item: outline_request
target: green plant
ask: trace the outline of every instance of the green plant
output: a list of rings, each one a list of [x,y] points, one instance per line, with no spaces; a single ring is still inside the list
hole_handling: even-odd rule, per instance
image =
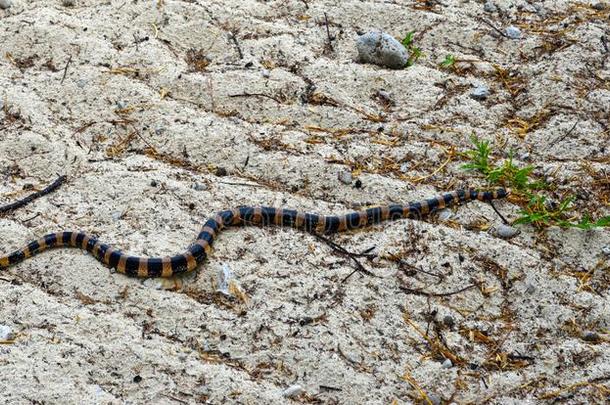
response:
[[[414,36],[415,32],[410,30],[406,35],[401,42],[404,47],[410,52],[410,55],[406,65],[406,67],[412,66],[423,54],[419,47],[414,46]]]
[[[440,63],[440,66],[444,68],[450,68],[454,66],[456,62],[456,60],[454,56],[450,54],[448,54],[443,61],[443,62]]]
[[[470,138],[475,148],[463,153],[471,162],[462,165],[462,169],[477,171],[484,175],[489,185],[509,187],[513,189],[513,193],[519,197],[526,198],[528,202],[527,206],[520,211],[520,217],[515,220],[513,224],[531,224],[538,227],[557,225],[563,227],[574,227],[585,230],[601,227],[610,227],[610,215],[594,221],[587,215],[583,215],[579,222],[574,222],[574,217],[568,217],[567,213],[575,199],[571,196],[564,199],[555,206],[550,205],[545,196],[536,193],[537,190],[549,188],[548,184],[540,179],[535,179],[533,175],[534,166],[519,167],[513,162],[512,150],[507,158],[501,165],[496,165],[490,162],[490,157],[492,150],[489,141],[481,140],[474,135]]]

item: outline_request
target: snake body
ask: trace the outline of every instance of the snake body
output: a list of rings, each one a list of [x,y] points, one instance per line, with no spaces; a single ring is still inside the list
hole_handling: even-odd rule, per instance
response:
[[[26,246],[5,256],[0,256],[0,269],[7,268],[50,248],[61,247],[73,247],[85,250],[102,263],[126,275],[143,278],[158,277],[168,277],[193,270],[208,257],[215,239],[224,228],[231,226],[258,225],[263,226],[272,225],[290,227],[315,233],[333,233],[363,227],[383,221],[404,218],[418,219],[425,215],[453,204],[461,204],[473,200],[488,202],[494,199],[505,198],[509,191],[500,188],[493,191],[458,190],[429,199],[404,205],[398,204],[375,207],[338,216],[327,216],[274,207],[254,207],[246,206],[219,212],[205,223],[195,242],[184,253],[169,257],[146,257],[130,256],[117,250],[93,237],[81,232],[66,231],[48,234],[30,243]]]

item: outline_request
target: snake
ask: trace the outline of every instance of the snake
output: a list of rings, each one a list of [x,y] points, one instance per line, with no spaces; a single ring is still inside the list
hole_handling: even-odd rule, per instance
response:
[[[351,212],[343,215],[322,215],[289,209],[261,206],[244,206],[219,212],[205,222],[194,243],[183,253],[172,256],[158,257],[131,256],[116,249],[83,232],[65,231],[48,234],[5,256],[0,256],[0,270],[17,264],[48,249],[62,247],[79,248],[90,253],[98,261],[122,274],[133,277],[146,278],[169,277],[194,270],[209,256],[216,237],[227,227],[249,225],[290,227],[311,233],[328,234],[361,228],[384,221],[404,218],[419,219],[426,215],[449,206],[462,204],[475,200],[484,202],[507,197],[511,190],[499,188],[492,191],[478,191],[474,189],[460,189],[417,202],[379,206]]]

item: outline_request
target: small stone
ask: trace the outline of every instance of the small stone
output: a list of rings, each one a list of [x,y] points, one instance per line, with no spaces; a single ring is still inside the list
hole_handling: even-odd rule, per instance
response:
[[[358,189],[362,188],[363,184],[362,186],[362,181],[359,179],[357,179],[354,185],[355,188]]]
[[[6,9],[10,8],[12,4],[12,0],[0,0],[0,9]]]
[[[128,103],[124,101],[119,101],[116,103],[117,109],[122,110],[126,109],[128,107]]]
[[[234,275],[232,271],[228,265],[222,264],[222,269],[218,271],[217,278],[217,291],[221,293],[226,296],[232,296],[229,288],[232,280],[234,279]]]
[[[491,229],[493,229],[494,234],[499,237],[508,239],[513,237],[520,233],[520,230],[519,230],[515,228],[504,224],[501,224]]]
[[[430,392],[430,393],[427,394],[429,401],[434,405],[440,405],[442,400],[440,396],[438,394]]]
[[[403,173],[407,173],[409,169],[410,165],[408,162],[402,162],[400,166],[400,171]]]
[[[380,102],[387,106],[393,106],[396,104],[393,97],[391,93],[383,89],[379,89],[376,93],[375,96],[379,101]]]
[[[125,212],[123,210],[121,211],[116,211],[111,214],[111,218],[112,217],[114,221],[116,221],[120,220],[123,216]]]
[[[138,383],[142,381],[142,377],[138,375],[137,375],[133,378],[133,382],[136,383]]]
[[[449,315],[445,315],[443,319],[443,323],[448,327],[450,328],[454,326],[455,325],[455,321],[453,317]]]
[[[150,186],[153,187],[157,187],[158,183],[154,180],[153,179],[150,183]]]
[[[227,174],[227,170],[223,167],[218,167],[215,174],[220,177],[228,175]]]
[[[343,170],[338,173],[338,179],[343,183],[348,185],[352,183],[353,179],[353,177],[351,171]]]
[[[75,6],[75,0],[62,0],[62,5],[65,7],[71,7]]]
[[[512,26],[507,27],[505,31],[506,34],[509,38],[514,39],[520,39],[522,34],[521,33],[520,29],[516,27],[511,25]]]
[[[303,388],[300,385],[296,384],[285,389],[282,394],[284,397],[289,398],[295,397],[303,393],[304,392]]]
[[[0,341],[4,341],[11,340],[15,337],[14,336],[10,327],[9,326],[0,324]]]
[[[497,7],[495,5],[492,1],[488,0],[484,5],[483,10],[488,13],[493,13],[497,11]]]
[[[532,284],[531,283],[526,286],[525,293],[531,295],[535,293],[536,291],[536,287]]]
[[[592,5],[592,8],[599,11],[605,10],[606,6],[604,3],[600,2]]]
[[[266,69],[263,69],[261,73],[264,78],[269,78],[270,76],[270,71]]]
[[[610,258],[610,245],[605,245],[607,246],[602,247],[602,253],[609,258]]]
[[[446,359],[442,364],[442,368],[447,369],[451,368],[453,365],[452,361],[450,359]]]
[[[207,190],[207,186],[204,184],[198,183],[196,183],[192,185],[192,188],[197,191],[202,191]]]
[[[438,217],[440,221],[445,222],[449,220],[453,217],[453,211],[450,209],[445,208],[445,209],[440,210],[438,213]]]
[[[472,90],[470,94],[473,99],[480,100],[484,100],[490,95],[490,91],[488,87],[483,85],[478,86]]]
[[[583,340],[590,342],[596,342],[600,340],[600,336],[595,332],[590,331],[586,331],[582,336]]]
[[[357,40],[357,47],[360,61],[366,63],[370,63],[394,69],[400,69],[405,67],[409,58],[409,54],[406,48],[398,41],[390,35],[381,31],[372,31],[360,36]]]

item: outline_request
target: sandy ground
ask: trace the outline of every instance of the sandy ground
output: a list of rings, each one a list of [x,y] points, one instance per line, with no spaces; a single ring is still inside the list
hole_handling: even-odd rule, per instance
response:
[[[342,213],[367,205],[417,200],[462,186],[485,186],[481,177],[460,169],[472,133],[494,142],[498,159],[514,149],[517,164],[535,166],[535,173],[558,187],[548,197],[576,195],[575,214],[609,215],[610,63],[608,49],[610,3],[601,2],[495,0],[496,13],[485,12],[483,1],[238,0],[218,1],[74,1],[70,8],[61,1],[16,1],[0,15],[0,203],[12,201],[66,173],[69,180],[59,190],[0,218],[0,250],[7,252],[42,234],[65,229],[86,231],[132,254],[165,255],[180,252],[192,241],[205,218],[219,210],[240,205],[274,205],[324,213]],[[331,238],[353,253],[372,248],[377,258],[359,260],[374,276],[355,272],[353,262],[314,237],[291,229],[249,228],[224,232],[216,243],[214,254],[195,274],[182,280],[135,280],[113,273],[89,256],[70,249],[51,251],[0,273],[0,324],[10,327],[15,338],[0,344],[0,403],[343,403],[347,404],[603,402],[610,392],[610,305],[608,301],[610,232],[521,227],[519,236],[503,241],[485,230],[501,222],[488,204],[473,203],[456,209],[451,219],[403,220]],[[400,39],[411,30],[424,56],[408,70],[393,70],[356,62],[356,37],[371,29],[382,29]],[[216,291],[218,272],[230,268],[241,294],[227,298]],[[505,216],[516,219],[520,206],[509,201],[496,204]],[[484,101],[470,98],[471,89],[484,83],[492,94]],[[511,24],[522,30],[520,40],[498,34]],[[438,67],[448,53],[459,59],[454,70]],[[338,172],[353,169],[354,184],[339,182]],[[393,106],[376,96],[381,88],[391,94]],[[297,395],[283,396],[290,386]]]

